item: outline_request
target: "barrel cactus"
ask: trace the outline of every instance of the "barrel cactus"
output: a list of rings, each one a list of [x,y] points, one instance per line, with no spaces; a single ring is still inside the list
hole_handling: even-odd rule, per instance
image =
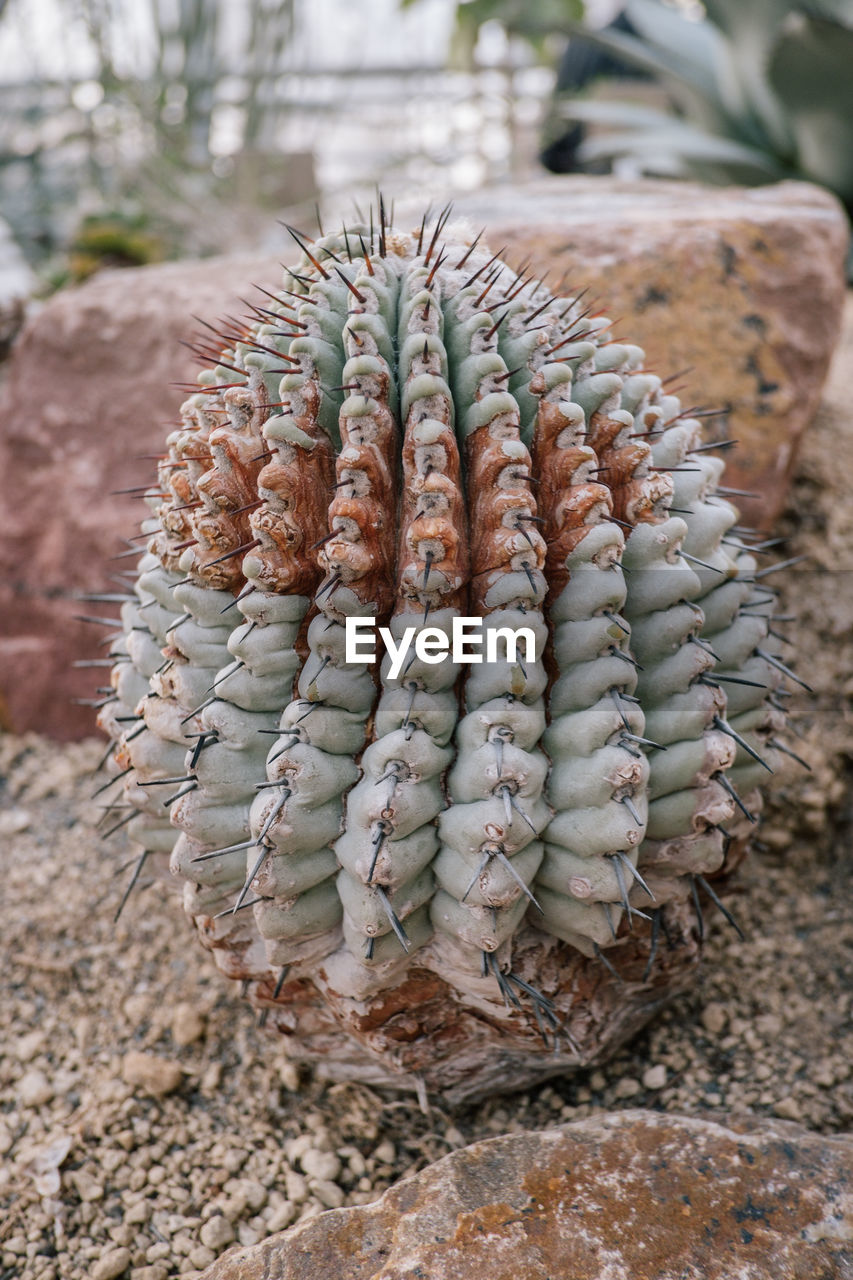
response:
[[[311,240],[295,232],[302,258],[244,319],[210,327],[195,349],[207,363],[166,442],[141,535],[146,543],[111,648],[116,663],[99,722],[111,739],[104,828],[124,828],[139,851],[132,884],[148,859],[166,854],[202,943],[302,1058],[332,1077],[412,1086],[460,1100],[530,1082],[605,1057],[690,978],[703,939],[703,904],[730,913],[718,895],[761,805],[756,786],[779,761],[786,678],[771,626],[774,598],[722,481],[723,463],[702,440],[702,425],[593,305],[512,269],[446,212],[409,233],[395,229],[378,219]]]

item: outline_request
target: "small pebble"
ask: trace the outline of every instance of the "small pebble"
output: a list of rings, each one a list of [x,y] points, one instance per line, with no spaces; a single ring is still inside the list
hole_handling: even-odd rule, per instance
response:
[[[244,1179],[239,1186],[239,1191],[250,1209],[256,1213],[266,1204],[268,1196],[267,1189],[258,1181],[250,1179]]]
[[[151,1204],[146,1200],[141,1200],[136,1204],[131,1206],[125,1213],[125,1221],[132,1225],[144,1225],[149,1219],[151,1215]]]
[[[218,1214],[208,1219],[203,1225],[199,1234],[201,1242],[206,1247],[215,1251],[221,1250],[234,1241],[235,1237],[233,1226],[224,1215]]]
[[[266,1223],[267,1231],[272,1234],[285,1230],[293,1221],[297,1212],[297,1206],[290,1201],[284,1201],[273,1213]]]
[[[187,1047],[202,1038],[205,1032],[206,1020],[197,1007],[187,1002],[183,1002],[176,1005],[171,1022],[171,1034],[174,1044],[179,1047]]]
[[[91,1271],[91,1280],[115,1280],[125,1272],[131,1263],[131,1254],[129,1248],[121,1247],[107,1252],[95,1264]]]
[[[299,1088],[300,1080],[298,1068],[293,1062],[287,1060],[283,1060],[279,1062],[278,1070],[280,1081],[284,1089],[290,1092],[297,1092]]]
[[[76,1170],[70,1174],[70,1180],[75,1188],[81,1200],[85,1202],[93,1202],[104,1198],[104,1185],[85,1170]]]
[[[657,1064],[644,1071],[642,1078],[642,1085],[644,1089],[652,1091],[661,1089],[665,1086],[667,1077],[666,1068],[663,1064]]]
[[[318,1180],[311,1183],[312,1194],[327,1208],[338,1208],[343,1204],[345,1197],[343,1189],[335,1182],[324,1180]]]
[[[15,1050],[15,1054],[21,1062],[29,1062],[42,1051],[45,1045],[45,1037],[43,1031],[35,1030],[19,1038]]]
[[[374,1150],[372,1154],[377,1163],[382,1164],[392,1165],[396,1157],[396,1150],[394,1144],[388,1140],[384,1140]],[[458,1130],[448,1130],[445,1135],[448,1142],[452,1145],[461,1145],[464,1140]]]
[[[54,1089],[43,1072],[36,1068],[25,1073],[18,1085],[18,1094],[21,1104],[26,1107],[40,1107],[45,1105],[54,1097]]]
[[[32,823],[33,815],[24,808],[13,808],[0,812],[0,836],[10,836],[25,830]]]
[[[726,1028],[728,1021],[728,1012],[722,1004],[715,1002],[710,1002],[702,1009],[701,1020],[704,1029],[713,1035],[720,1035]]]
[[[122,1076],[126,1083],[138,1087],[155,1096],[163,1096],[175,1091],[181,1085],[183,1078],[183,1071],[178,1063],[153,1054],[136,1051],[131,1051],[125,1055],[122,1061]]]
[[[285,1172],[285,1180],[287,1199],[296,1203],[300,1203],[306,1199],[308,1194],[308,1189],[306,1179],[294,1170],[288,1167]]]
[[[787,1095],[774,1104],[773,1109],[775,1114],[781,1118],[793,1121],[802,1121],[802,1110],[800,1105],[794,1097]]]
[[[305,1174],[312,1178],[334,1182],[341,1172],[341,1161],[334,1153],[318,1151],[314,1148],[310,1148],[301,1155],[300,1164]],[[383,1159],[382,1163],[390,1163],[393,1159],[393,1145],[388,1143],[392,1153],[391,1159]]]

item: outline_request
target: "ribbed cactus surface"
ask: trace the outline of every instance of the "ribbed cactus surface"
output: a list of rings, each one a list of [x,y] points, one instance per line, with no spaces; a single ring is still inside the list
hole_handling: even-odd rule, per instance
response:
[[[720,481],[724,464],[703,445],[701,424],[583,295],[554,296],[544,283],[514,271],[445,214],[410,233],[362,224],[307,242],[279,292],[263,296],[248,319],[211,328],[197,352],[209,362],[165,445],[134,590],[122,606],[112,693],[99,716],[112,741],[117,800],[108,803],[106,823],[125,826],[141,857],[168,851],[189,915],[225,973],[238,978],[300,1055],[332,1075],[409,1081],[462,1098],[536,1079],[608,1052],[683,981],[702,937],[700,900],[721,905],[709,879],[729,866],[758,807],[755,785],[773,769],[784,723],[779,684],[787,677],[770,631],[773,600]],[[346,644],[357,623],[361,649]]]

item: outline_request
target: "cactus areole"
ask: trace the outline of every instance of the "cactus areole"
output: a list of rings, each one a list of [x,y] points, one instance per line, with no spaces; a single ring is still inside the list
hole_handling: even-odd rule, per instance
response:
[[[434,1090],[456,1101],[520,1086],[607,1057],[666,1000],[689,984],[703,937],[702,904],[729,914],[712,882],[730,871],[759,805],[756,784],[773,770],[784,724],[777,688],[786,677],[769,634],[773,601],[720,483],[723,462],[703,445],[701,425],[584,295],[553,296],[543,283],[515,271],[445,213],[410,233],[390,228],[381,209],[376,221],[312,240],[294,234],[303,255],[278,292],[261,294],[248,319],[210,327],[196,350],[209,364],[183,405],[147,499],[149,541],[112,650],[117,664],[99,722],[114,741],[106,828],[124,827],[140,851],[134,881],[147,858],[166,853],[202,943],[286,1038],[293,1058],[312,1062],[328,1077]]]

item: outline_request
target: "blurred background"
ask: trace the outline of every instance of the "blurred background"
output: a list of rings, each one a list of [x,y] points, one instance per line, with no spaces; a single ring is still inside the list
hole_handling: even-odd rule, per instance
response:
[[[700,176],[715,181],[764,182],[787,176],[810,176],[853,204],[853,6],[848,0],[604,0],[116,0],[0,0],[0,263],[7,296],[29,282],[45,292],[107,266],[282,245],[276,216],[313,221],[315,204],[329,220],[371,199],[377,183],[391,196],[465,192],[490,184],[521,181],[543,170]]]
[[[514,6],[499,3],[455,5],[454,0],[246,0],[6,0],[0,12],[0,207],[25,258],[50,285],[81,278],[106,258],[115,264],[282,244],[274,215],[313,216],[314,205],[336,209],[371,200],[377,183],[392,192],[464,191],[535,169],[541,119],[553,85],[559,37],[527,40],[488,15]],[[577,0],[551,0],[552,22],[581,16]]]

